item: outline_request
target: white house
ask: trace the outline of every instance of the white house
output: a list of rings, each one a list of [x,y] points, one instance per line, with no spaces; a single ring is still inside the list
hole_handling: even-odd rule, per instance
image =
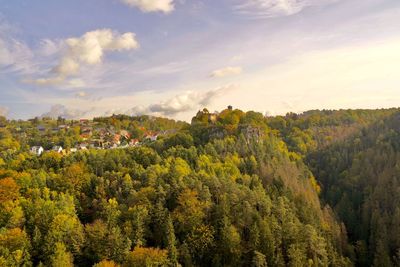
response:
[[[33,146],[32,148],[31,146],[30,152],[38,156],[40,156],[44,151],[43,147],[41,146]]]
[[[64,149],[60,146],[54,146],[52,149],[52,151],[54,151],[58,153],[61,153],[63,150]]]
[[[79,150],[87,150],[88,148],[88,144],[84,143],[79,144],[77,147]]]
[[[147,134],[145,137],[145,139],[147,139],[151,141],[156,141],[158,137],[158,134]]]

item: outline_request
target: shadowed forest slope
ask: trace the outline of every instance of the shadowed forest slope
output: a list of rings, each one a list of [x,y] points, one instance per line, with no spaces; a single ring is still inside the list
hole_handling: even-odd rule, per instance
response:
[[[292,114],[279,118],[271,118],[270,122],[279,132],[292,150],[301,153],[304,157],[307,164],[321,186],[321,200],[330,205],[346,226],[349,239],[353,247],[353,260],[357,266],[399,266],[400,248],[400,204],[399,199],[400,185],[399,161],[400,137],[400,112],[396,109],[388,110],[370,110],[314,111],[298,115]],[[289,126],[279,128],[278,123]]]

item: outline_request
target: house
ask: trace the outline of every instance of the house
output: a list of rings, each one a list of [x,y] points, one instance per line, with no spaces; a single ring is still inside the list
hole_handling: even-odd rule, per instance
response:
[[[42,125],[38,125],[40,126],[37,126],[37,130],[41,132],[44,132],[46,129],[46,127]]]
[[[158,134],[150,132],[148,132],[144,137],[144,139],[152,141],[156,141],[158,137]]]
[[[82,143],[80,144],[76,147],[80,150],[87,150],[88,144],[86,143]]]
[[[54,146],[52,149],[52,151],[54,151],[58,153],[62,153],[63,149],[61,146]]]
[[[118,144],[118,146],[121,142],[120,143],[121,139],[121,135],[119,134],[115,134],[113,137],[113,142],[114,144]]]
[[[92,129],[93,131],[92,127],[85,126],[81,128],[81,135],[91,136],[92,134]]]
[[[129,138],[130,140],[130,135],[128,131],[126,130],[121,130],[120,133],[121,136],[128,140]]]
[[[34,146],[32,147],[31,147],[30,151],[31,153],[36,155],[39,156],[44,152],[44,150],[42,146]]]
[[[84,126],[81,128],[81,132],[80,137],[85,140],[89,139],[92,135],[92,127]]]
[[[97,128],[96,131],[99,137],[102,138],[107,137],[105,136],[109,135],[109,132],[103,127],[99,128]]]
[[[60,125],[59,124],[58,129],[63,130],[61,129],[66,129],[64,130],[71,128],[67,125]]]
[[[70,152],[73,153],[77,152],[77,148],[70,148]]]
[[[104,147],[104,143],[105,143],[104,139],[100,138],[96,139],[92,139],[90,143],[90,146],[94,148],[102,148]]]
[[[134,146],[138,146],[140,142],[139,141],[138,139],[132,139],[131,141],[130,139],[129,146],[134,147]]]
[[[79,123],[82,125],[87,125],[89,122],[89,120],[87,119],[80,119]]]
[[[87,140],[90,138],[90,135],[86,134],[81,134],[80,137],[84,140],[86,141]]]

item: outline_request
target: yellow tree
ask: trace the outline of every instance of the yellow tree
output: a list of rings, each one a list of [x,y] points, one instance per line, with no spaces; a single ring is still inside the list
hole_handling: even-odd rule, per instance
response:
[[[135,247],[135,249],[131,252],[127,258],[127,262],[126,266],[133,267],[150,267],[167,266],[169,265],[168,252],[167,250],[157,249],[159,248],[153,248]]]
[[[18,186],[13,178],[7,177],[8,178],[1,179],[0,182],[0,203],[3,203],[7,201],[13,201],[17,199],[18,199],[19,195],[19,186]]]
[[[207,202],[203,202],[198,199],[198,194],[195,190],[185,189],[178,198],[178,207],[174,210],[173,215],[174,219],[178,222],[179,227],[178,229],[183,232],[188,232],[196,227],[201,224],[206,215],[205,211],[208,206]]]

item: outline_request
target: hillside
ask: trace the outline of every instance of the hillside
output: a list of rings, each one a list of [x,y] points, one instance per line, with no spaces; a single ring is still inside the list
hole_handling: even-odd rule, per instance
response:
[[[1,266],[93,266],[178,266],[332,266],[351,266],[345,227],[338,221],[330,208],[321,205],[318,197],[319,185],[299,155],[288,150],[285,144],[268,126],[267,119],[259,113],[228,109],[218,114],[211,114],[205,110],[198,113],[190,125],[157,119],[139,118],[122,116],[79,122],[57,120],[7,121],[3,119],[0,137],[1,154],[0,169],[0,258]],[[91,137],[80,136],[85,127],[98,128],[96,122],[115,131],[127,130],[131,139],[141,139],[133,146],[112,148],[90,146],[85,149],[70,150],[84,138],[90,143]],[[169,130],[153,140],[141,135],[132,136],[136,128],[141,129],[146,126],[146,131],[158,132]],[[47,126],[45,130],[39,131],[36,125],[70,125],[54,132]],[[29,150],[31,145],[47,147],[40,155]],[[66,147],[61,152],[46,149],[62,145]]]
[[[302,154],[306,163],[309,167],[321,186],[321,201],[330,205],[346,226],[350,243],[353,247],[353,262],[358,266],[400,266],[400,221],[399,182],[400,112],[397,108],[387,110],[352,110],[330,111],[312,111],[301,114],[288,114],[287,116],[270,118],[269,123],[283,138],[292,150]]]
[[[400,240],[400,188],[399,184],[400,114],[398,109],[375,110],[312,111],[269,118],[253,111],[245,112],[229,107],[219,113],[211,113],[205,109],[197,113],[189,124],[166,119],[146,116],[137,117],[119,116],[76,121],[45,118],[26,121],[9,121],[0,117],[0,266],[145,266],[399,266]]]
[[[323,186],[323,199],[333,207],[336,212],[346,225],[350,239],[354,245],[357,262],[360,266],[399,266],[400,260],[400,172],[400,114],[396,113],[366,127],[344,140],[309,155],[308,162],[315,174]]]

